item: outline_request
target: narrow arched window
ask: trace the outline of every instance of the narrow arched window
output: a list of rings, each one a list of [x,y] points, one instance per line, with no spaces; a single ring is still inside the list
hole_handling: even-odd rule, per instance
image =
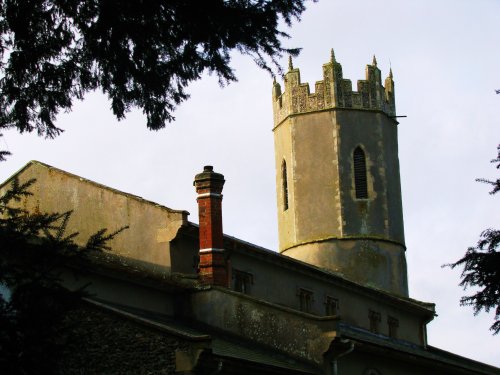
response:
[[[367,199],[368,197],[367,183],[366,160],[364,151],[358,146],[353,153],[354,174],[355,194],[357,199]]]
[[[282,187],[283,205],[283,209],[285,212],[288,208],[288,190],[287,175],[287,171],[286,162],[287,161],[283,160],[281,168],[282,180]]]

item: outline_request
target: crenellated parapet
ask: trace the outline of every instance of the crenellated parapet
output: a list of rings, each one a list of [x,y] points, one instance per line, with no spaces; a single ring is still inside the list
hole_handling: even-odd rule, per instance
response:
[[[381,72],[377,65],[375,55],[371,65],[366,65],[366,79],[357,81],[357,91],[353,91],[351,80],[343,78],[342,67],[336,60],[332,48],[330,61],[323,65],[323,80],[316,82],[314,94],[310,92],[309,84],[300,82],[300,69],[294,67],[290,57],[288,71],[284,77],[284,92],[282,92],[280,84],[275,80],[273,84],[273,109],[275,127],[287,117],[291,115],[336,108],[343,108],[365,110],[376,110],[384,112],[389,116],[396,116],[393,75],[391,69],[383,86],[381,79]]]

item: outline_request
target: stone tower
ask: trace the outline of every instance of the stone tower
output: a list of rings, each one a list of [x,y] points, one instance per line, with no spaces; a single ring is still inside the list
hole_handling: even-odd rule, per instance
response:
[[[351,81],[343,78],[342,67],[336,60],[332,49],[330,61],[323,65],[323,80],[315,82],[315,93],[310,93],[308,84],[300,82],[300,71],[289,62],[289,68],[284,78],[284,93],[276,80],[273,85],[274,132],[278,207],[279,241],[280,253],[337,273],[353,281],[403,296],[408,296],[407,276],[398,153],[397,128],[392,70],[385,80],[385,88],[374,56],[372,64],[366,66],[366,79],[357,81],[357,91],[352,91]]]

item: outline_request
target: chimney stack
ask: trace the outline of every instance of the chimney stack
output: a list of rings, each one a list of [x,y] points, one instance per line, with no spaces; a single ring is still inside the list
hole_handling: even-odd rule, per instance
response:
[[[200,245],[199,254],[199,263],[198,270],[202,280],[208,284],[228,287],[228,270],[223,241],[222,218],[222,212],[221,208],[222,198],[222,191],[225,180],[223,175],[218,173],[214,172],[212,166],[205,166],[203,172],[196,175],[194,185],[196,189],[199,214],[199,241]]]

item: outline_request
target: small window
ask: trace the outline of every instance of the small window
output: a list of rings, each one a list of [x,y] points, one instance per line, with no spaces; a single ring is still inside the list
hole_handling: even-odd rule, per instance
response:
[[[234,269],[233,269],[232,273],[234,282],[234,290],[238,292],[246,294],[250,294],[251,290],[251,285],[253,285],[253,275],[250,273]]]
[[[369,310],[369,311],[370,331],[374,333],[379,333],[379,328],[381,320],[381,314],[378,312],[371,310]]]
[[[353,153],[354,177],[355,190],[355,194],[357,199],[368,199],[367,180],[366,161],[365,154],[361,147],[357,147]]]
[[[283,160],[281,169],[282,179],[282,185],[283,205],[283,209],[285,212],[288,208],[288,190],[287,173],[287,169],[286,162],[287,161]]]
[[[325,299],[325,314],[328,316],[333,316],[338,314],[339,306],[339,300],[330,296],[326,296]]]
[[[312,308],[313,300],[313,292],[309,290],[305,289],[299,288],[297,293],[299,298],[299,305],[300,311],[307,312],[307,313],[311,312]]]
[[[389,337],[393,338],[397,338],[398,329],[399,325],[399,321],[397,318],[390,316],[389,316],[387,321],[388,323],[389,333]]]

